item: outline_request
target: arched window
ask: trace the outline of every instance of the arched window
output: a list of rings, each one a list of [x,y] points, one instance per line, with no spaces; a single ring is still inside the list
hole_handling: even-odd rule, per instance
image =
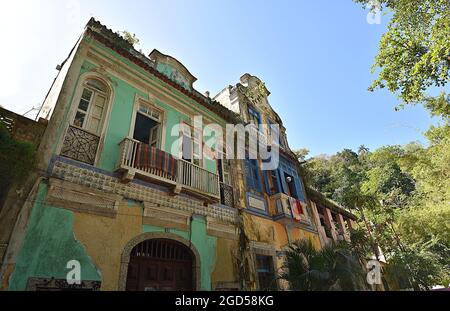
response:
[[[83,89],[75,115],[73,122],[74,126],[81,128],[91,133],[99,136],[101,133],[103,123],[106,112],[108,97],[108,87],[100,80],[89,78],[83,84]]]

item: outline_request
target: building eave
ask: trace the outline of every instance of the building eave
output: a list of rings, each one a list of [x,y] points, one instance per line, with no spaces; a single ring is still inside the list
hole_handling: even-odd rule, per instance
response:
[[[86,27],[86,34],[91,36],[96,40],[104,45],[148,72],[159,79],[195,101],[207,109],[223,118],[226,121],[235,124],[242,123],[242,122],[239,116],[216,101],[212,100],[194,89],[192,91],[188,90],[155,69],[152,61],[133,47],[130,43],[114,32],[93,18],[91,18]]]

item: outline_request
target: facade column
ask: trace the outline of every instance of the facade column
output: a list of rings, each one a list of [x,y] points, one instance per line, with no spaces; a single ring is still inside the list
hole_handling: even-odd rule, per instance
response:
[[[316,202],[310,201],[311,208],[313,221],[315,222],[317,230],[319,234],[320,241],[323,248],[326,244],[326,234],[321,224],[319,215],[317,207],[315,203]]]
[[[349,242],[350,242],[350,234],[346,229],[345,222],[342,215],[339,212],[338,217],[338,224],[345,240]]]
[[[337,234],[332,217],[332,215],[330,209],[326,208],[324,208],[325,212],[325,219],[330,228],[331,233],[334,241],[337,241]]]

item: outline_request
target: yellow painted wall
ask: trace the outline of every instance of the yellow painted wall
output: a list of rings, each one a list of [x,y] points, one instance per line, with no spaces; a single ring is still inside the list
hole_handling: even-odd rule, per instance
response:
[[[248,235],[251,241],[255,241],[262,242],[274,245],[278,249],[282,248],[288,244],[288,238],[286,230],[284,226],[272,220],[267,219],[251,215],[246,215],[248,216],[245,223]]]
[[[318,235],[318,234],[313,233],[299,228],[293,228],[291,232],[291,236],[294,242],[295,241],[296,241],[304,239],[310,239],[316,249],[320,249],[321,247],[320,239]]]
[[[82,243],[95,264],[99,268],[102,278],[101,290],[117,290],[120,269],[121,255],[126,244],[132,239],[142,233],[142,207],[138,204],[129,205],[128,202],[123,201],[118,208],[118,213],[116,219],[81,213],[75,213],[74,228],[74,233],[77,240]]]
[[[236,255],[238,245],[237,244],[237,240],[231,240],[222,238],[218,238],[217,241],[216,255],[216,259],[215,268],[211,276],[211,280],[214,286],[217,282],[237,282],[237,278],[235,274],[234,260],[234,256]]]

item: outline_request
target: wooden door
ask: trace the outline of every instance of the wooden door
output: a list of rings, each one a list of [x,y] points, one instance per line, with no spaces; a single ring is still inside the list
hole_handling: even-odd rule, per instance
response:
[[[126,289],[132,291],[150,291],[154,290],[163,291],[176,291],[193,290],[193,263],[191,251],[185,246],[175,241],[160,239],[146,241],[136,246],[131,253],[127,277],[127,284]]]

